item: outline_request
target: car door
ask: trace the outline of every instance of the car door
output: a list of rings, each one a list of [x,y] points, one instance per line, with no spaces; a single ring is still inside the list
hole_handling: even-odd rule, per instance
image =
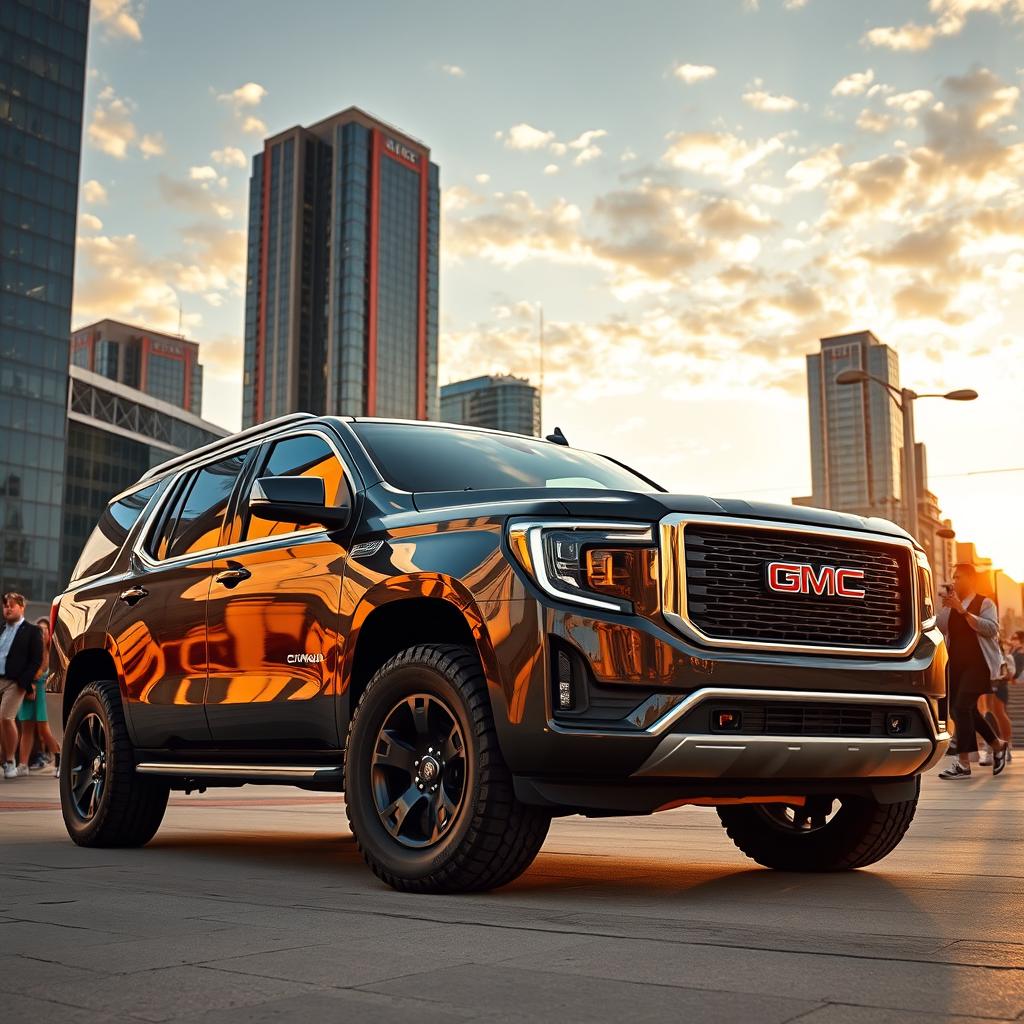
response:
[[[351,498],[351,479],[335,443],[325,433],[307,429],[267,442],[241,488],[234,518],[233,543],[216,562],[208,605],[209,675],[206,704],[212,735],[221,746],[262,749],[337,749],[340,745],[337,710],[339,661],[344,645],[338,632],[340,600],[350,529],[329,532],[322,526],[266,521],[250,514],[247,497],[253,481],[262,476],[316,476],[323,479],[326,502],[340,505],[347,491]]]
[[[207,676],[207,600],[217,561],[215,552],[221,545],[231,493],[244,465],[247,452],[240,451],[185,472],[177,480],[133,551],[133,578],[126,579],[107,626],[120,654],[128,698],[130,720],[136,746],[142,749],[183,749],[210,744],[211,737],[205,711]]]

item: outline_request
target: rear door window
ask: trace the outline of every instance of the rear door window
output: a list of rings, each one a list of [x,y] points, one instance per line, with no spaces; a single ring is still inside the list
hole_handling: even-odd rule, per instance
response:
[[[217,547],[220,542],[222,529],[232,490],[244,464],[246,453],[242,452],[196,470],[185,483],[176,500],[176,508],[164,520],[163,528],[151,552],[160,560],[178,557]]]
[[[72,581],[107,573],[113,566],[128,535],[159,488],[159,484],[155,483],[130,494],[110,504],[104,512],[85,545],[72,575]]]

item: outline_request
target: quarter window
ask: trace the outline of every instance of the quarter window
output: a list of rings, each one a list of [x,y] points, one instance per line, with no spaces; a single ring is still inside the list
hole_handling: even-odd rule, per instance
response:
[[[216,547],[220,541],[221,532],[230,496],[245,460],[244,452],[203,467],[195,472],[178,499],[178,510],[166,519],[163,533],[158,542],[155,554],[161,560],[190,554]]]
[[[73,580],[94,576],[108,571],[113,565],[128,535],[160,485],[154,484],[134,492],[109,505],[87,542],[72,575]]]
[[[285,438],[274,444],[259,476],[299,476],[318,477],[324,481],[325,503],[329,506],[339,505],[347,494],[343,467],[333,450],[325,439],[318,435],[309,434]],[[251,540],[291,533],[301,529],[324,528],[315,524],[311,527],[287,522],[265,520],[249,515],[243,540]]]

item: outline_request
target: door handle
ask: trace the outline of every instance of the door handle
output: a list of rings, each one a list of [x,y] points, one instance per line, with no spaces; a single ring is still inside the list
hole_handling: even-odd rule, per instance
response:
[[[123,591],[120,595],[120,599],[131,607],[143,598],[147,596],[149,592],[144,588],[140,586],[134,586]]]
[[[215,581],[228,588],[232,588],[244,580],[249,579],[252,575],[250,571],[241,566],[232,566],[215,576]]]

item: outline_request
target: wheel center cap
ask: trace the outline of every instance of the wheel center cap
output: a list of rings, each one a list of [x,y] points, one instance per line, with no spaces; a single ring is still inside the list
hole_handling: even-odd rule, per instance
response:
[[[95,776],[101,774],[103,766],[101,757],[98,756],[94,758],[92,769]]]
[[[437,760],[428,755],[421,760],[419,767],[419,773],[420,777],[424,782],[429,783],[434,782],[440,773],[440,766]]]

